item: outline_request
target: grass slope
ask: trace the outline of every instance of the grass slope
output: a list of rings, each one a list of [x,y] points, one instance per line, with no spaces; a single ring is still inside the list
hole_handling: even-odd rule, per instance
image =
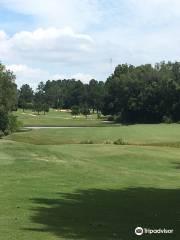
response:
[[[170,228],[176,230],[173,235],[161,235],[145,236],[141,239],[155,239],[179,240],[180,236],[179,206],[180,198],[180,149],[171,147],[126,145],[122,146],[100,144],[106,139],[116,139],[122,136],[133,143],[168,142],[179,142],[179,125],[133,125],[135,126],[77,129],[44,129],[18,133],[13,135],[7,139],[0,140],[0,190],[1,194],[0,203],[0,239],[12,240],[16,239],[21,240],[69,240],[73,239],[96,240],[135,240],[140,238],[134,235],[134,228],[138,226],[153,228]],[[79,142],[85,139],[94,137],[98,144],[87,145],[83,144],[66,144]]]
[[[91,141],[94,143],[104,143],[108,142],[110,143],[118,139],[122,139],[129,144],[139,144],[141,145],[146,144],[178,146],[180,145],[180,124],[169,124],[145,125],[141,124],[139,125],[121,126],[85,128],[80,128],[58,129],[37,129],[16,133],[7,138],[16,141],[37,144],[73,144],[82,143],[87,141]]]

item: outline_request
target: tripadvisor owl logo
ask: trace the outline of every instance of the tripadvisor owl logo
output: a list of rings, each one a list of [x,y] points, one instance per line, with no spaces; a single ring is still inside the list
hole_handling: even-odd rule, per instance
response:
[[[174,233],[174,229],[158,228],[160,229],[152,229],[148,228],[136,227],[135,230],[135,234],[139,236],[140,236],[144,234],[172,234]]]
[[[139,236],[143,235],[143,228],[141,227],[137,227],[135,230],[135,234]]]

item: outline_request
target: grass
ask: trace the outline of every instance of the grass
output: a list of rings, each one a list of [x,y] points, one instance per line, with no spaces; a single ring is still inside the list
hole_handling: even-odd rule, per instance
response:
[[[125,143],[137,145],[143,145],[176,146],[180,146],[180,124],[169,124],[145,125],[140,125],[121,126],[101,127],[94,127],[80,128],[58,129],[35,129],[30,131],[23,131],[12,135],[7,138],[16,141],[28,143],[49,145],[50,144],[78,144],[84,142],[91,141],[96,144],[100,144],[108,142],[111,143],[121,138]]]
[[[67,239],[88,240],[135,240],[140,238],[135,236],[134,231],[135,227],[140,226],[150,228],[167,228],[176,230],[173,235],[163,235],[143,236],[142,239],[155,239],[180,240],[179,206],[180,196],[180,149],[172,147],[174,143],[178,144],[180,137],[180,125],[173,124],[171,125],[161,124],[159,125],[140,125],[112,127],[103,127],[76,129],[38,129],[16,133],[7,138],[0,140],[0,190],[1,194],[0,203],[0,239],[12,240],[16,239],[21,240],[63,240]],[[133,145],[124,145],[104,144],[106,140],[113,141],[121,138]],[[95,144],[79,144],[89,139]],[[164,143],[169,146],[164,147]]]
[[[14,113],[23,124],[25,126],[96,126],[105,125],[102,121],[97,119],[97,115],[96,114],[89,116],[88,116],[87,120],[86,117],[82,115],[76,117],[76,118],[71,115],[71,113],[67,112],[62,112],[51,109],[49,113],[45,115],[43,114],[38,115],[34,113],[31,111],[27,110],[24,112],[21,110],[16,111],[18,112],[14,112]]]

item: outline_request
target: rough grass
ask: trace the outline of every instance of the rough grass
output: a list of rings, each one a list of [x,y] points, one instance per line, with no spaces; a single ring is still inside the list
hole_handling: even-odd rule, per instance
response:
[[[176,230],[173,235],[162,235],[144,236],[143,239],[162,240],[160,239],[175,240],[180,240],[180,223],[179,219],[180,205],[180,149],[172,147],[150,146],[143,146],[143,144],[162,143],[174,143],[179,141],[180,137],[179,125],[140,125],[117,127],[74,129],[43,129],[17,133],[6,139],[0,140],[0,190],[1,194],[0,203],[0,239],[13,240],[68,240],[118,240],[135,240],[140,238],[134,235],[134,228],[138,226],[150,228],[170,228]],[[135,145],[124,145],[102,144],[105,140],[109,139],[107,143],[122,138]],[[87,139],[93,140],[97,144],[75,144]]]

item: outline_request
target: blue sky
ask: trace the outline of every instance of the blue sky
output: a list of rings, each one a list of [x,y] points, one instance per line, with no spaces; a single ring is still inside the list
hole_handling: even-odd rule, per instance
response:
[[[16,73],[18,86],[20,86],[24,83],[28,83],[35,88],[39,81],[45,81],[49,79],[68,78],[75,78],[87,82],[92,78],[99,80],[105,80],[111,73],[111,68],[110,59],[113,58],[113,67],[120,63],[127,63],[136,65],[146,63],[155,63],[164,60],[179,61],[180,51],[180,0],[88,0],[26,0],[0,0],[0,60]]]

